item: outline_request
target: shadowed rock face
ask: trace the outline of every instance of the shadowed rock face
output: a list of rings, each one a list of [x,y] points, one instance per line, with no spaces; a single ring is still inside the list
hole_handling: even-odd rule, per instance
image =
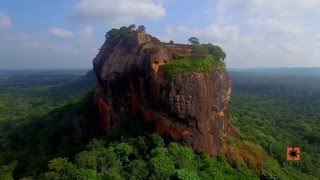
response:
[[[197,151],[205,151],[212,155],[217,155],[221,146],[220,141],[220,137],[233,131],[228,119],[229,115],[229,109],[228,104],[231,93],[231,88],[230,79],[225,69],[213,69],[208,72],[198,73],[194,73],[190,72],[178,75],[173,79],[169,79],[163,72],[159,70],[159,66],[179,58],[191,55],[192,46],[188,45],[171,45],[161,43],[151,36],[142,32],[134,32],[128,35],[114,40],[107,39],[102,46],[100,51],[93,61],[95,73],[99,82],[96,89],[95,100],[98,106],[100,115],[100,126],[102,130],[107,132],[118,124],[122,120],[133,121],[137,118],[142,118],[146,121],[154,124],[155,131],[163,135],[169,135],[175,140],[180,141],[187,145],[192,147]]]

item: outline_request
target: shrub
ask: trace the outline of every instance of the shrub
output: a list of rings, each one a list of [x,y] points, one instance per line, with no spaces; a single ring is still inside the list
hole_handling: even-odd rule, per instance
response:
[[[207,55],[202,57],[196,56],[187,57],[177,60],[175,60],[161,66],[160,65],[160,70],[163,70],[169,78],[170,79],[174,79],[177,75],[189,72],[192,72],[197,73],[209,71],[213,68],[224,68],[225,64],[219,60],[215,59],[212,55]]]

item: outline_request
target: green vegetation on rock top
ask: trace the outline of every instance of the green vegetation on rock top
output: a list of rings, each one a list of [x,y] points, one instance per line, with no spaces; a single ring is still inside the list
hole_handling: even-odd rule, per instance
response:
[[[161,66],[160,69],[162,69],[170,79],[172,79],[178,75],[181,74],[188,72],[193,72],[197,73],[209,71],[213,68],[223,68],[225,67],[225,63],[219,60],[218,60],[211,55],[208,55],[204,56],[195,56],[187,57],[177,60],[172,61],[166,64]]]
[[[226,57],[226,54],[220,46],[214,45],[210,43],[206,44],[195,44],[193,50],[193,54],[194,54],[198,56],[211,55],[215,58],[221,61],[224,61]]]
[[[122,27],[118,29],[114,28],[108,31],[105,36],[107,38],[115,39],[120,37],[128,35],[128,34],[134,30],[135,30],[136,27],[135,24],[132,24],[127,27],[126,26],[122,26]],[[145,31],[146,29],[144,25],[139,25],[141,26],[138,26],[137,30],[140,31]]]

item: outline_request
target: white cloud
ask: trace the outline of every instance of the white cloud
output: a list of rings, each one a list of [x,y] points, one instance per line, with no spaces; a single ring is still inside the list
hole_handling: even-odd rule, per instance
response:
[[[315,46],[318,48],[320,48],[320,34],[315,34],[313,40],[315,42]]]
[[[225,25],[216,24],[212,24],[208,26],[203,28],[193,28],[185,26],[172,27],[168,26],[166,28],[166,32],[167,34],[162,36],[162,37],[166,37],[166,40],[172,38],[170,39],[175,39],[182,40],[184,43],[189,37],[194,36],[200,38],[200,42],[215,42],[232,41],[238,38],[239,33],[238,31],[238,27],[233,25],[223,24]],[[182,38],[180,39],[179,38],[180,36]],[[183,36],[183,41],[182,39]]]
[[[217,42],[227,53],[227,64],[232,67],[268,67],[291,66],[319,66],[319,60],[320,54],[317,50],[320,46],[320,34],[319,36],[320,26],[316,23],[320,16],[320,0],[281,0],[277,1],[265,0],[219,0],[215,1],[211,0],[213,8],[207,10],[209,16],[214,17],[212,21],[214,25],[209,25],[202,30],[201,41],[211,41],[220,37],[226,37]],[[223,22],[219,21],[218,16],[223,17]],[[207,28],[209,33],[205,33]],[[214,35],[218,37],[209,36]]]
[[[152,25],[148,28],[151,34],[167,42],[171,40],[177,43],[188,43],[188,37],[197,36],[203,44],[210,42],[221,46],[227,53],[226,63],[230,67],[247,67],[306,66],[319,66],[320,49],[320,26],[316,23],[320,16],[320,0],[245,0],[210,0],[193,7],[197,14],[190,12],[181,12],[179,5],[171,0],[119,0],[115,1],[107,0],[77,0],[71,12],[73,18],[84,25],[72,31],[59,28],[53,28],[47,33],[33,33],[28,30],[29,34],[24,34],[18,31],[14,34],[6,33],[0,34],[1,57],[15,59],[26,59],[31,62],[33,58],[38,60],[34,65],[41,64],[43,60],[52,57],[52,61],[46,63],[52,65],[58,65],[56,56],[61,56],[60,65],[73,61],[68,65],[72,66],[80,61],[84,64],[91,64],[91,60],[96,54],[98,49],[103,41],[104,29],[95,22],[112,27],[116,27],[123,24],[140,23]],[[167,14],[165,8],[168,4],[170,8],[170,21],[162,22],[156,25],[145,20],[159,19]],[[12,27],[10,18],[0,13],[0,29]],[[61,39],[54,37],[65,37],[78,36],[82,38],[71,38]],[[198,18],[204,13],[208,18]],[[177,21],[177,17],[183,17],[184,20]],[[19,63],[12,63],[12,67]],[[3,50],[5,46],[8,50]],[[17,53],[17,49],[22,52]],[[199,21],[195,21],[197,17]]]
[[[0,12],[0,30],[4,29],[8,29],[11,28],[12,24],[11,19],[10,17]]]
[[[41,49],[47,52],[56,53],[60,53],[73,54],[78,52],[75,47],[71,44],[61,44],[54,42],[38,41],[34,40],[36,41],[30,41],[21,43],[20,47],[21,46],[23,48],[32,49],[36,50]]]
[[[307,51],[304,50],[304,48],[297,44],[288,42],[283,42],[285,43],[281,43],[280,46],[281,50],[285,53],[290,55],[291,54],[295,54],[295,55],[299,54],[303,54]]]
[[[236,9],[245,11],[251,13],[257,13],[259,14],[264,13],[285,12],[299,13],[303,11],[318,11],[320,7],[320,1],[318,0],[280,0],[276,1],[266,0],[227,0],[229,1],[223,0],[218,0],[217,5],[219,11],[221,12],[225,12],[231,9]]]
[[[156,19],[165,16],[165,10],[162,6],[160,2],[158,2],[151,0],[116,0],[118,1],[110,0],[82,0],[75,5],[73,12],[73,16],[77,21],[84,22],[97,22],[120,23],[131,23],[137,19]]]
[[[19,33],[21,34],[9,35],[8,35],[6,39],[10,40],[11,41],[25,41],[30,40],[31,36],[30,34],[26,33]]]
[[[92,26],[86,26],[80,31],[80,35],[86,38],[91,38],[93,36],[94,30]]]
[[[304,34],[307,30],[307,28],[303,25],[297,22],[286,20],[285,20],[278,18],[251,18],[247,20],[246,20],[245,24],[247,24],[255,26],[262,29],[264,31],[268,33],[276,33],[274,34],[280,33],[281,35],[288,36],[295,36]]]
[[[61,39],[46,32],[32,33],[12,33],[0,33],[0,59],[6,59],[6,61],[0,61],[0,66],[3,68],[76,68],[81,67],[88,68],[92,68],[92,60],[97,53],[98,47],[102,46],[100,41],[98,41],[94,38],[86,39],[88,38],[71,38]]]
[[[212,24],[202,28],[194,28],[186,26],[179,26],[175,27],[169,26],[165,27],[165,33],[161,37],[168,41],[171,39],[176,42],[181,42],[185,43],[189,37],[194,36],[199,37],[200,41],[204,43],[210,42],[221,46],[227,54],[227,58],[226,60],[228,67],[236,68],[243,67],[276,67],[285,66],[289,67],[296,66],[315,66],[320,64],[316,63],[319,56],[316,49],[320,46],[317,46],[315,41],[320,39],[320,34],[311,34],[310,37],[304,35],[305,30],[304,28],[296,30],[291,30],[281,27],[282,29],[266,29],[265,26],[257,29],[256,30],[254,25],[249,31],[247,25],[239,22],[238,24],[227,23],[219,24]],[[298,38],[280,38],[286,35],[285,33],[299,34]],[[280,31],[281,33],[275,36],[267,33],[269,31]],[[266,23],[267,25],[277,24],[278,22],[271,21]],[[250,21],[256,23],[260,26],[260,21],[258,24],[255,19]],[[301,61],[301,59],[305,59],[305,61]]]
[[[63,29],[61,28],[55,28],[57,27],[53,28],[49,30],[49,34],[59,37],[71,37],[73,36],[73,32],[70,30]]]
[[[212,41],[230,41],[235,40],[238,36],[238,27],[233,25],[229,25],[221,26],[213,24],[203,30],[201,34],[202,34],[203,37],[208,38]]]

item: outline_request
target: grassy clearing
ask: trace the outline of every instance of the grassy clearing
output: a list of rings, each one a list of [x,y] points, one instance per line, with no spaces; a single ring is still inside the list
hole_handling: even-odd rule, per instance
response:
[[[213,68],[223,68],[225,67],[225,63],[220,61],[221,60],[217,60],[210,55],[205,55],[207,56],[195,56],[187,57],[177,60],[173,61],[161,66],[160,69],[164,71],[168,76],[171,79],[175,78],[177,75],[182,74],[188,72],[193,72],[197,73],[204,72],[211,70]]]

